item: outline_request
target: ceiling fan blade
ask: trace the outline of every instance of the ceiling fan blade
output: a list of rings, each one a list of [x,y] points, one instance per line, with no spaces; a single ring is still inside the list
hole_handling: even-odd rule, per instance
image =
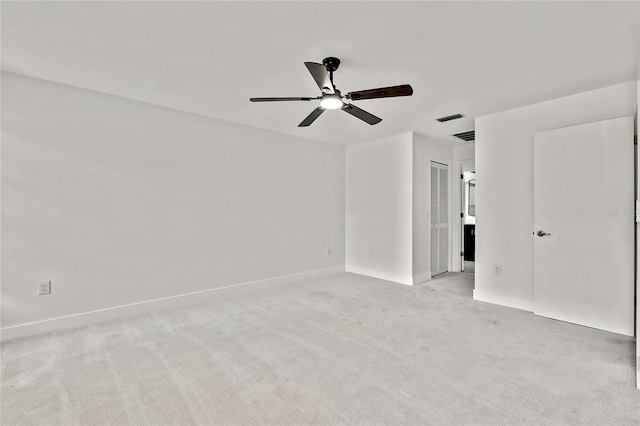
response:
[[[325,110],[324,108],[320,107],[318,107],[307,116],[298,126],[299,127],[306,127],[313,123]]]
[[[413,94],[413,90],[411,86],[407,84],[403,85],[381,88],[365,90],[347,93],[346,97],[355,101],[360,100],[391,97],[406,96],[410,96]]]
[[[282,101],[309,101],[318,99],[320,98],[304,97],[270,97],[268,98],[250,98],[251,103],[252,102],[261,102]]]
[[[346,104],[342,109],[346,112],[362,120],[371,125],[374,125],[382,121],[382,119],[371,114],[351,104]]]
[[[325,66],[322,64],[310,62],[305,62],[305,64],[314,79],[322,92],[323,93],[335,94],[334,88],[329,75]]]

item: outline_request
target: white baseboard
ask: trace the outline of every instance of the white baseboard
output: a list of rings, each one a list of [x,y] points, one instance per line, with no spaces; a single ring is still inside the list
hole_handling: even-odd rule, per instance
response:
[[[432,276],[431,275],[431,271],[427,271],[427,272],[420,274],[414,275],[413,278],[413,285],[415,285],[431,280]]]
[[[80,313],[54,318],[7,327],[0,329],[0,341],[4,341],[46,333],[73,329],[89,325],[101,323],[163,310],[203,303],[220,297],[218,291],[255,284],[276,286],[303,280],[307,280],[345,271],[344,265],[299,273],[262,280],[235,284],[222,287],[139,302],[87,312]]]
[[[474,300],[476,300],[495,304],[532,312],[533,312],[533,301],[502,295],[492,293],[473,289],[473,296]]]
[[[356,274],[361,275],[367,276],[384,280],[407,285],[413,285],[413,277],[411,276],[405,277],[372,270],[368,269],[350,266],[346,266],[345,271]]]

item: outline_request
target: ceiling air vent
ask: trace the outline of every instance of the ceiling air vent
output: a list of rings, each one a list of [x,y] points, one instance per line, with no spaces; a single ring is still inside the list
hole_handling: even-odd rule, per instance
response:
[[[475,139],[475,130],[471,130],[473,131],[469,131],[455,134],[452,135],[454,136],[465,141],[474,141]]]
[[[437,121],[441,122],[445,122],[461,118],[464,116],[461,114],[453,114],[455,115],[444,116],[446,117],[437,118]]]

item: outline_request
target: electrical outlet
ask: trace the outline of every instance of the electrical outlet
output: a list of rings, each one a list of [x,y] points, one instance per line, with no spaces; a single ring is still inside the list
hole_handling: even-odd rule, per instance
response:
[[[330,255],[332,254],[332,250],[333,249],[329,248],[327,250],[327,255],[331,256]]]
[[[51,282],[50,280],[48,281],[42,281],[38,282],[38,293],[39,295],[43,295],[50,294],[51,292]]]
[[[494,265],[494,275],[499,276],[501,275],[501,265]]]

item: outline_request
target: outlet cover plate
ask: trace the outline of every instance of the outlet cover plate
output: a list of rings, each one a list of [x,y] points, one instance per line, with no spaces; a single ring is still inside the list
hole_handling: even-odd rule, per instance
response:
[[[38,284],[38,293],[39,295],[43,295],[50,294],[51,292],[51,282],[50,280],[48,281],[40,281]]]

